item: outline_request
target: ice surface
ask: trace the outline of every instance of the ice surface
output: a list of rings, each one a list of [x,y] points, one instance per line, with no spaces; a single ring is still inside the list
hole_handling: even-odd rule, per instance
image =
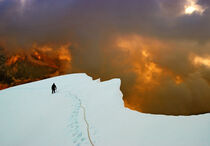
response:
[[[137,112],[124,108],[120,86],[121,82],[119,78],[104,82],[100,82],[100,80],[94,80],[85,74],[70,74],[18,86],[0,91],[0,146],[82,146],[91,145],[90,139],[95,146],[210,146],[210,114],[199,115],[195,116],[170,116],[146,114]],[[56,94],[51,94],[50,88],[53,82],[57,84],[58,90]],[[84,111],[81,106],[85,108],[85,114],[89,127],[87,129],[87,124],[84,119]],[[88,138],[88,131],[90,134]]]

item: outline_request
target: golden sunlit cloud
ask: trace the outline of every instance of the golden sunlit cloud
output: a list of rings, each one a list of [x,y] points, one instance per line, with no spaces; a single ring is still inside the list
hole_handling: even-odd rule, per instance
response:
[[[186,14],[191,14],[196,10],[195,7],[191,6],[187,7],[186,6],[185,13]]]
[[[152,38],[144,38],[138,35],[130,35],[132,36],[120,37],[118,38],[116,43],[119,49],[123,52],[127,54],[127,56],[128,57],[124,58],[124,61],[130,64],[130,71],[134,72],[137,76],[137,81],[136,79],[137,84],[135,88],[144,92],[145,88],[147,89],[152,88],[159,85],[160,83],[160,79],[167,74],[170,76],[172,76],[168,74],[168,71],[162,68],[153,60],[154,52],[153,53],[150,51],[158,50],[159,46],[161,49],[164,45],[164,44],[157,40]]]
[[[69,48],[70,44],[69,42],[68,44],[61,46],[58,50],[58,58],[61,60],[71,62],[72,58],[71,60],[71,54],[68,48]]]
[[[197,0],[187,0],[187,4],[185,6],[185,12],[183,12],[187,15],[190,15],[196,12],[197,13],[201,15],[202,15],[205,10],[206,9],[201,6],[197,4]]]
[[[195,56],[193,61],[194,65],[198,65],[196,66],[200,65],[198,66],[204,65],[202,66],[210,67],[210,57],[204,58],[206,57]]]
[[[6,65],[8,65],[8,66],[17,62],[21,57],[20,55],[15,55],[13,56],[7,60]]]
[[[181,77],[177,75],[175,78],[175,82],[176,84],[180,84],[184,81],[183,80]]]

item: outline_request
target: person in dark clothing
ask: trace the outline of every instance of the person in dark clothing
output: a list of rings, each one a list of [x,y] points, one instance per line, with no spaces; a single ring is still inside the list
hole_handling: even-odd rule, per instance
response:
[[[57,88],[54,82],[53,85],[51,87],[52,90],[52,94],[55,93],[55,92]]]

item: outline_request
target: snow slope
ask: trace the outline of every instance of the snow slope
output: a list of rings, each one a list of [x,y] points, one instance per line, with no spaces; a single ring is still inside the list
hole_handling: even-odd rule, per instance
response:
[[[61,76],[14,87],[0,91],[0,146],[81,146],[91,145],[98,146],[210,146],[210,114],[194,116],[171,116],[144,114],[124,108],[124,104],[122,98],[122,94],[120,90],[120,79],[115,79],[101,83],[100,80],[93,80],[85,74],[73,74],[69,75]],[[54,81],[58,88],[58,93],[51,95],[50,86]]]

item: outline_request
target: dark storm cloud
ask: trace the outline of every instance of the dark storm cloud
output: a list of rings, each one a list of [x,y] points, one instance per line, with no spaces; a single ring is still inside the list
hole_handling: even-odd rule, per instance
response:
[[[173,114],[188,114],[205,112],[210,111],[209,99],[210,95],[208,91],[209,87],[209,72],[207,68],[201,69],[195,69],[189,59],[190,54],[196,54],[202,56],[210,54],[208,42],[210,35],[210,17],[209,2],[206,0],[200,0],[196,2],[206,9],[202,15],[195,13],[188,15],[184,15],[184,9],[187,2],[183,0],[87,0],[27,0],[23,1],[13,0],[4,0],[0,2],[0,42],[3,47],[12,52],[19,48],[30,49],[34,43],[41,45],[53,44],[59,46],[71,42],[73,45],[69,48],[72,54],[72,72],[85,72],[95,77],[100,77],[103,79],[108,79],[119,76],[122,80],[122,89],[125,96],[124,98],[134,105],[137,100],[136,108],[146,112]],[[167,73],[166,77],[157,77],[160,84],[152,90],[147,92],[136,89],[136,87],[145,86],[143,82],[142,75],[148,62],[142,59],[141,52],[145,49],[145,45],[147,51],[153,56],[150,62],[154,63]],[[126,40],[132,41],[130,49],[135,50],[133,54],[129,55],[129,51],[125,53],[115,44],[117,39],[122,36]],[[181,76],[184,82],[180,85],[176,85],[172,78],[177,75]],[[133,64],[138,64],[142,70],[140,75],[133,70]],[[150,39],[141,41],[132,35]],[[199,92],[200,87],[204,92]],[[156,46],[156,42],[162,46]],[[191,108],[195,105],[196,109]],[[137,46],[136,50],[132,49]]]
[[[210,6],[210,1],[208,0],[199,0],[198,3],[198,4],[206,6]]]
[[[8,1],[3,1],[1,5],[1,15],[2,23],[1,36],[6,34],[12,39],[13,37],[20,36],[21,40],[19,38],[18,42],[23,42],[24,45],[28,41],[34,40],[32,41],[51,39],[55,41],[60,38],[62,38],[61,40],[68,38],[71,34],[75,33],[80,37],[88,37],[92,32],[91,37],[100,37],[102,33],[111,32],[110,29],[114,31],[132,32],[139,31],[150,31],[150,27],[152,19],[157,18],[152,15],[157,14],[158,8],[155,1],[148,1],[144,0],[140,1],[121,1],[117,0],[111,1],[95,1],[97,0],[87,1],[80,0],[76,1],[70,1],[64,0],[59,2],[54,0],[42,1],[33,1],[28,0],[24,6],[16,1],[10,0]]]
[[[87,1],[81,0],[73,1],[61,0],[63,1],[47,0],[43,1],[35,0],[26,0],[24,5],[19,1],[9,0],[1,2],[1,34],[3,35],[9,35],[11,39],[18,38],[15,36],[20,36],[22,44],[26,44],[27,41],[42,41],[50,40],[55,41],[68,39],[73,34],[77,35],[80,37],[103,37],[102,33],[111,33],[114,31],[126,33],[139,33],[147,35],[155,35],[158,37],[162,36],[171,38],[175,37],[199,39],[201,37],[209,37],[209,14],[207,10],[202,17],[195,14],[188,16],[184,16],[176,17],[184,8],[185,1],[177,0],[172,0],[168,1],[164,0],[137,0],[128,1],[126,0],[115,0],[99,1],[95,0]],[[195,31],[199,33],[191,33]],[[204,0],[202,3],[206,3]]]

